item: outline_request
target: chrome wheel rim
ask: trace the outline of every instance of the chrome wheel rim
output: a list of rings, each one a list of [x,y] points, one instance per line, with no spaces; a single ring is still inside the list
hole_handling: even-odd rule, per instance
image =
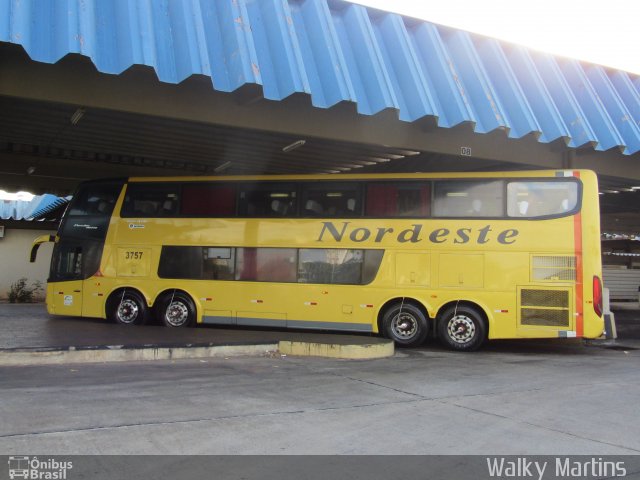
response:
[[[450,338],[455,342],[459,344],[463,344],[471,342],[476,334],[476,326],[472,319],[464,315],[456,315],[449,320],[447,327],[447,331]]]
[[[408,340],[415,336],[418,330],[418,321],[412,314],[402,312],[394,317],[391,323],[391,331],[396,338],[403,340]]]
[[[167,323],[172,326],[177,327],[184,325],[188,321],[189,315],[189,311],[187,307],[183,302],[179,301],[175,301],[170,303],[166,310],[165,315],[165,319]]]
[[[135,322],[139,314],[140,310],[138,304],[134,300],[130,299],[125,299],[120,302],[117,311],[117,316],[118,320],[122,323],[129,324]]]

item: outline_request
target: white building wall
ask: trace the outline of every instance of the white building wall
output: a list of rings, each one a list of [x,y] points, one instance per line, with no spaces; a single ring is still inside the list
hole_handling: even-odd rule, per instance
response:
[[[39,249],[36,262],[30,263],[29,258],[33,240],[39,236],[47,234],[54,235],[56,231],[19,229],[5,227],[4,236],[0,238],[0,299],[6,300],[12,283],[23,277],[28,278],[28,286],[34,281],[42,282],[43,290],[40,294],[39,300],[43,299],[49,270],[53,244],[49,243],[42,244]]]

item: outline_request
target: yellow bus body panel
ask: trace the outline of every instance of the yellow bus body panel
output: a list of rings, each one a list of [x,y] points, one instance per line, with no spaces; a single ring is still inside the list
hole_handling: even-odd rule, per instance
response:
[[[385,304],[395,299],[407,298],[420,302],[433,319],[447,305],[460,301],[471,302],[482,308],[489,322],[489,339],[573,336],[593,338],[603,335],[604,325],[593,309],[592,278],[601,275],[598,193],[595,173],[587,171],[578,171],[583,187],[582,208],[579,214],[550,219],[456,219],[434,218],[381,219],[363,218],[342,219],[154,218],[120,218],[118,214],[125,194],[120,196],[108,229],[99,275],[84,281],[82,316],[105,317],[105,301],[114,290],[124,287],[140,290],[151,307],[161,293],[175,288],[187,292],[196,303],[198,323],[265,325],[330,329],[342,324],[345,330],[378,332],[378,318]],[[367,249],[385,250],[376,278],[369,285],[333,285],[205,280],[175,280],[159,278],[157,273],[162,245],[184,246]],[[538,171],[479,174],[343,175],[330,179],[439,178],[549,178],[551,173]],[[51,313],[72,314],[63,307],[64,297],[56,285],[49,285],[47,300]],[[526,323],[531,316],[548,318],[548,325]],[[171,181],[171,178],[129,179],[129,181]],[[567,324],[553,326],[557,318],[568,318]],[[243,180],[250,177],[225,177],[219,180]],[[327,176],[311,176],[302,178],[326,180]],[[299,175],[277,179],[301,180]],[[270,181],[274,177],[251,177]],[[544,277],[549,270],[558,274]],[[566,263],[566,270],[556,267]],[[193,177],[194,182],[207,178]]]

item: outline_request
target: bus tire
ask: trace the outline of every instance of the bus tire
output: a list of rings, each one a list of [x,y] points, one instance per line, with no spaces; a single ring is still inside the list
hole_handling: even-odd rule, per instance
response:
[[[142,325],[148,322],[149,312],[145,299],[136,290],[125,290],[112,293],[107,303],[107,318],[114,322],[125,325]]]
[[[446,346],[454,350],[461,351],[474,351],[478,349],[483,345],[487,338],[487,325],[483,315],[475,308],[465,305],[451,307],[444,311],[440,317],[438,324],[438,335],[442,343]]]
[[[429,322],[425,314],[416,305],[409,303],[395,303],[386,310],[383,316],[381,325],[383,335],[387,338],[393,340],[395,344],[401,347],[415,347],[421,345],[425,340],[429,332]]]
[[[173,328],[186,328],[194,325],[196,318],[196,309],[192,300],[188,295],[181,292],[167,293],[158,303],[158,311],[157,309],[158,318],[162,325]]]

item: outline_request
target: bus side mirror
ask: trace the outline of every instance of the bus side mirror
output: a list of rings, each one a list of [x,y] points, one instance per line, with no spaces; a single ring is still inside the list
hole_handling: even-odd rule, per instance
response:
[[[34,240],[31,251],[30,256],[30,263],[34,263],[36,259],[39,247],[42,243],[51,242],[55,241],[55,235],[45,235],[38,237]]]

